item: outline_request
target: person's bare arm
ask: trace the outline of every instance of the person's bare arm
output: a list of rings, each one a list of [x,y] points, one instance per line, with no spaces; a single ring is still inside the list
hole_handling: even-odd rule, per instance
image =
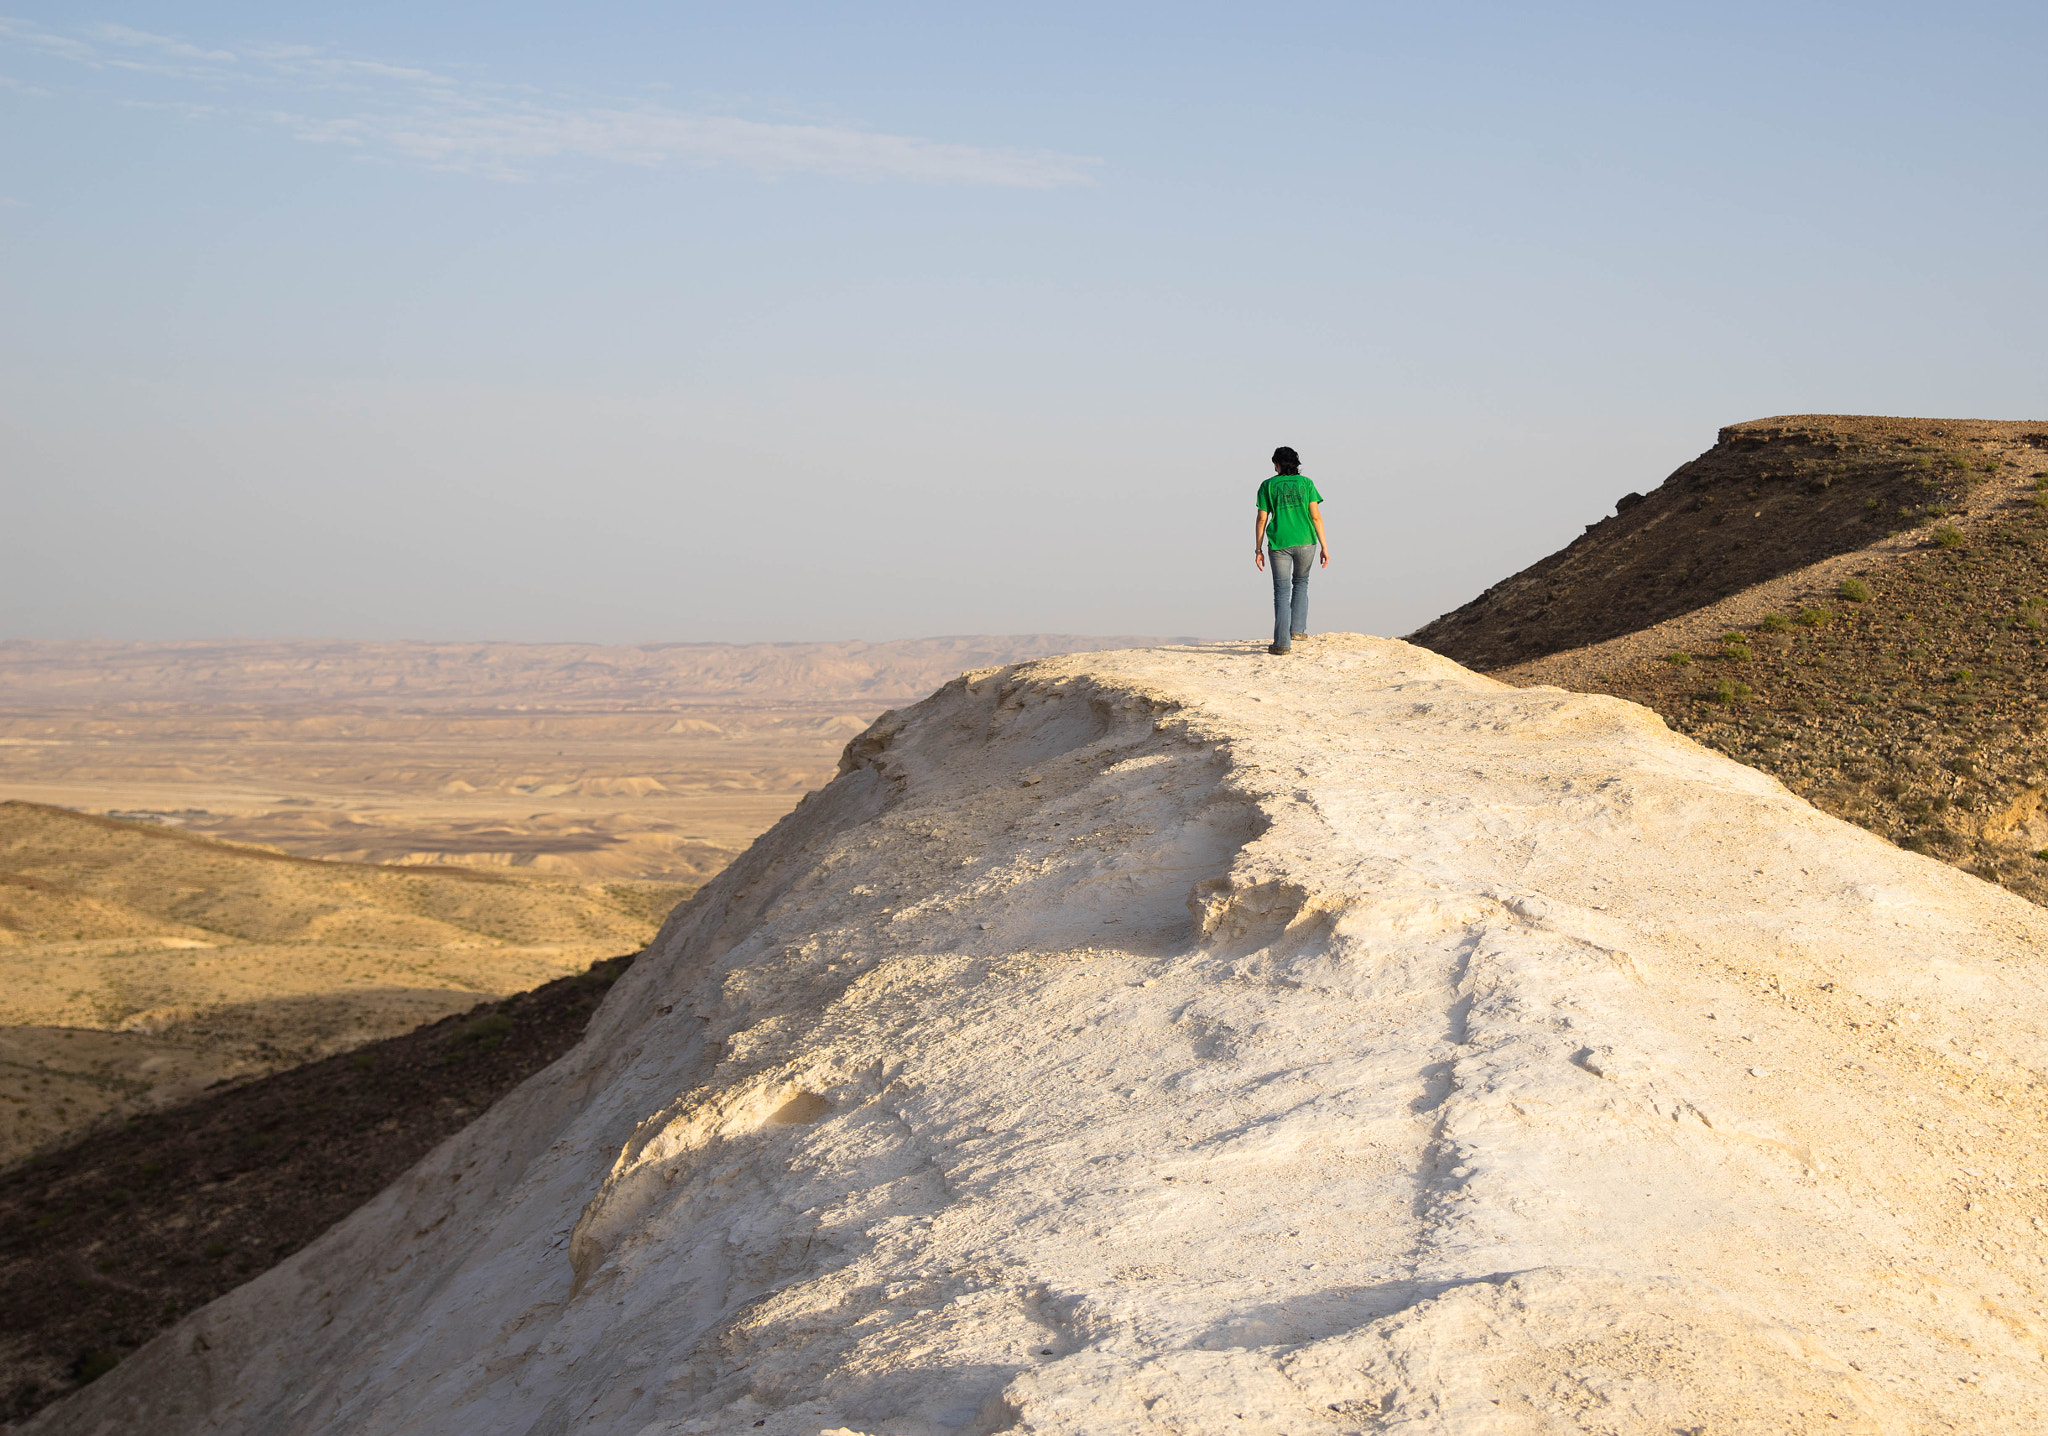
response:
[[[1264,543],[1268,514],[1263,510],[1258,510],[1255,517],[1254,560],[1256,569],[1263,572],[1264,568]]]
[[[1309,506],[1309,512],[1317,538],[1320,551],[1319,557],[1321,566],[1327,567],[1330,560],[1330,553],[1320,512],[1319,503],[1313,501]]]

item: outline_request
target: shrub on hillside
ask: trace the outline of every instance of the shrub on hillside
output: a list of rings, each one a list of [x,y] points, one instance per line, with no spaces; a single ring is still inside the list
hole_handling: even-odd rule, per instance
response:
[[[1794,625],[1791,618],[1781,613],[1772,613],[1763,619],[1760,626],[1764,629],[1771,632],[1782,632],[1787,631]]]
[[[1675,651],[1666,655],[1665,661],[1676,667],[1687,667],[1692,663],[1692,656],[1689,652],[1681,651]]]
[[[514,1025],[510,1017],[500,1012],[475,1018],[467,1022],[457,1038],[459,1044],[473,1044],[477,1050],[487,1052],[494,1050],[501,1044]]]
[[[1932,531],[1932,536],[1937,545],[1945,549],[1956,549],[1962,545],[1964,537],[1961,530],[1953,525],[1943,524],[1938,526]]]
[[[1870,597],[1870,591],[1867,585],[1859,579],[1852,577],[1843,579],[1837,590],[1838,596],[1846,601],[1857,603],[1866,602]]]
[[[1819,628],[1831,622],[1834,616],[1830,610],[1818,607],[1807,607],[1801,611],[1797,618],[1799,623],[1810,628]]]
[[[1753,697],[1753,691],[1749,686],[1731,679],[1723,678],[1717,684],[1712,697],[1713,701],[1725,707],[1731,707]]]
[[[73,1365],[72,1374],[81,1385],[89,1384],[114,1369],[121,1359],[117,1353],[101,1350],[91,1350],[81,1355]]]

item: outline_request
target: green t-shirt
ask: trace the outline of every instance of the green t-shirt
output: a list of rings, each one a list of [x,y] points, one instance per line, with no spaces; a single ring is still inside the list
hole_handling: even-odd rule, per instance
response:
[[[1266,531],[1266,541],[1271,548],[1289,548],[1317,543],[1315,528],[1309,512],[1309,504],[1322,502],[1322,497],[1313,482],[1304,475],[1275,475],[1261,483],[1257,495],[1257,510],[1270,515]]]

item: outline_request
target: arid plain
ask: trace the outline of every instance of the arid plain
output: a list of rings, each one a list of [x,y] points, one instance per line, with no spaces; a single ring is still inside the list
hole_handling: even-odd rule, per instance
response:
[[[0,1107],[0,1165],[116,1112],[176,1100],[220,1079],[267,1071],[389,1035],[643,946],[670,909],[832,774],[844,743],[886,708],[918,698],[959,671],[1056,653],[1159,640],[1038,635],[867,643],[642,646],[305,642],[0,643]]]

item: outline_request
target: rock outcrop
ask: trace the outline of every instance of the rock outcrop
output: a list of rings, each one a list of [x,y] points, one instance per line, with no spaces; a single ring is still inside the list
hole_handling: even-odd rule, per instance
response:
[[[2048,1421],[2041,1332],[2045,913],[2005,892],[1834,819],[1620,700],[1503,686],[1401,642],[1328,637],[1274,660],[1243,644],[1083,655],[968,675],[854,740],[841,772],[676,915],[595,1016],[587,1039],[310,1249],[192,1317],[27,1428],[40,1433],[889,1433],[2036,1432]]]

